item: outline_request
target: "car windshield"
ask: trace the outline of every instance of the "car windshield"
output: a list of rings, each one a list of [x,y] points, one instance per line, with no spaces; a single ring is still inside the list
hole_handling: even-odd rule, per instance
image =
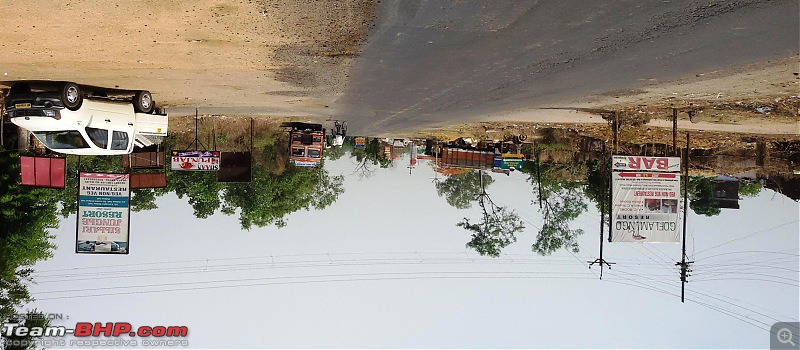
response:
[[[320,158],[320,150],[318,149],[309,148],[308,151],[308,156],[312,158]]]
[[[81,134],[75,130],[68,131],[42,131],[33,133],[39,141],[43,143],[47,147],[51,149],[68,149],[89,148],[88,144]]]

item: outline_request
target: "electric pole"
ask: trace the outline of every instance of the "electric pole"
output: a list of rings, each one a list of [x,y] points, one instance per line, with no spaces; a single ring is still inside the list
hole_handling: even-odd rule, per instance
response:
[[[687,261],[686,245],[688,206],[688,188],[689,182],[688,182],[690,143],[689,132],[686,133],[686,138],[684,178],[683,202],[684,206],[683,215],[682,252],[682,257],[681,261],[676,263],[675,265],[680,267],[681,293],[681,302],[685,303],[685,285],[690,272],[692,271],[690,268],[693,261]]]

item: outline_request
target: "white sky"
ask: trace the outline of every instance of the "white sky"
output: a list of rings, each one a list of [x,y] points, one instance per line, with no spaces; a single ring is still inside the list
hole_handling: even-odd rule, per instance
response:
[[[74,254],[75,216],[67,217],[54,233],[59,247],[54,258],[36,265],[38,283],[31,291],[38,300],[31,307],[68,316],[67,327],[77,322],[129,322],[136,326],[188,326],[191,348],[328,348],[332,347],[517,348],[561,347],[576,348],[769,347],[768,327],[775,321],[798,321],[798,203],[770,190],[740,202],[741,210],[725,210],[717,217],[689,216],[689,254],[741,237],[746,237],[692,256],[697,261],[686,296],[746,316],[761,329],[693,302],[680,303],[680,283],[674,262],[680,259],[680,244],[605,244],[605,258],[617,264],[600,279],[585,264],[597,256],[599,215],[593,205],[572,226],[587,231],[580,239],[581,252],[574,256],[564,250],[545,258],[530,251],[541,218],[524,174],[492,174],[496,181],[487,189],[496,203],[514,208],[526,222],[526,229],[499,259],[483,258],[465,248],[469,233],[454,225],[464,217],[478,218],[479,207],[457,211],[436,195],[432,171],[422,160],[410,176],[404,160],[391,169],[378,169],[373,177],[359,181],[350,158],[326,163],[331,174],[346,174],[345,191],[328,210],[291,213],[286,228],[264,227],[241,232],[237,217],[218,214],[204,220],[194,218],[187,201],[170,194],[156,200],[160,209],[132,214],[130,254],[126,256],[91,256]],[[674,295],[623,284],[618,282],[658,288]],[[719,301],[722,296],[743,307],[747,310]],[[743,279],[770,279],[791,285]],[[783,224],[788,224],[750,236],[746,235]],[[111,293],[135,293],[83,297]]]

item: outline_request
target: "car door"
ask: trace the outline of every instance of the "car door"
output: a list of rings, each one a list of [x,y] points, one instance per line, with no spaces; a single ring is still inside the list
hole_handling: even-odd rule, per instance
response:
[[[127,151],[131,150],[132,140],[131,133],[127,131],[119,130],[111,130],[111,138],[110,151]]]
[[[92,143],[99,148],[106,150],[108,154],[124,154],[129,153],[132,143],[131,133],[127,131],[98,128],[90,127],[86,127],[86,133]]]
[[[91,142],[97,147],[102,149],[107,150],[109,145],[109,130],[107,129],[88,126],[85,129],[88,137]]]
[[[94,101],[88,100],[84,102],[90,115],[90,121],[89,126],[100,128],[124,131],[131,133],[134,131],[135,116],[133,110],[133,106],[129,103],[102,101]]]

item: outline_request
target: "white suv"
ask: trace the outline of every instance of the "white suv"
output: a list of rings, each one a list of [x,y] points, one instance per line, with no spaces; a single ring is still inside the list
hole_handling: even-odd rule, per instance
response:
[[[17,82],[12,84],[8,95],[5,99],[5,108],[11,122],[29,131],[46,147],[56,152],[80,155],[115,155],[132,153],[135,145],[144,146],[152,144],[152,140],[149,136],[166,136],[168,127],[168,115],[156,109],[151,94],[147,91],[129,91],[83,86],[70,82]]]

